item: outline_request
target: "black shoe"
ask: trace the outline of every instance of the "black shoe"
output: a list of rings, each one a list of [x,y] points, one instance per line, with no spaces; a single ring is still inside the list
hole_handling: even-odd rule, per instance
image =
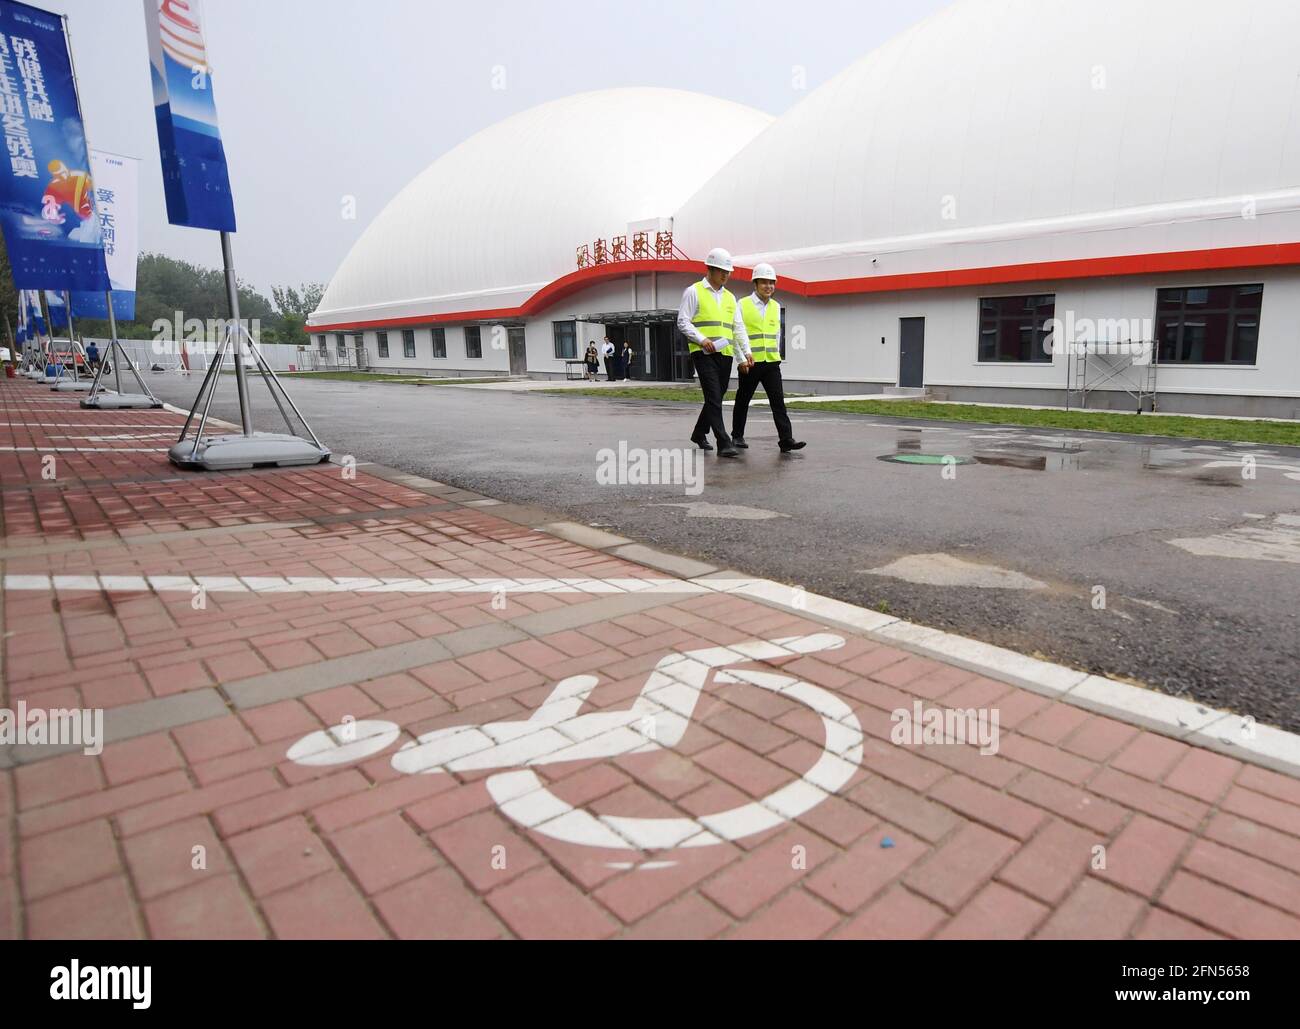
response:
[[[726,446],[719,449],[718,453],[719,457],[730,458],[738,457],[740,454],[740,450],[733,446]]]
[[[806,446],[806,442],[790,440],[783,440],[779,442],[779,447],[782,452],[788,452],[802,449]]]
[[[715,448],[708,442],[707,436],[695,437],[697,436],[691,436],[691,441],[696,444],[699,449],[706,451],[710,451]]]
[[[748,449],[748,445],[742,436],[733,435],[732,440],[732,446],[743,449]]]

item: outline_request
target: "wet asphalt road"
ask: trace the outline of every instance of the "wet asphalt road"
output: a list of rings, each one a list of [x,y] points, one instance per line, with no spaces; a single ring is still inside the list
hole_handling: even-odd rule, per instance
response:
[[[697,408],[669,402],[627,401],[453,388],[286,380],[297,403],[335,455],[353,455],[510,501],[544,507],[653,545],[1105,675],[1122,677],[1300,732],[1300,449],[1109,436],[801,411],[794,415],[796,435],[810,443],[804,452],[781,456],[766,407],[752,408],[746,456],[730,462],[706,455],[702,493],[685,496],[683,486],[600,485],[595,477],[601,448],[685,447]],[[902,557],[940,554],[1025,575],[1046,585],[1036,590],[921,584],[869,573]],[[199,384],[152,375],[151,384],[166,401],[187,408]],[[912,465],[879,460],[903,452],[978,459],[976,464]],[[260,384],[251,384],[259,430],[279,431],[276,414]],[[1233,556],[1199,555],[1168,541],[1220,537]],[[723,517],[698,503],[762,509],[782,516],[757,521]],[[233,383],[226,382],[212,414],[238,422]],[[1242,475],[1245,455],[1255,457],[1255,478]]]

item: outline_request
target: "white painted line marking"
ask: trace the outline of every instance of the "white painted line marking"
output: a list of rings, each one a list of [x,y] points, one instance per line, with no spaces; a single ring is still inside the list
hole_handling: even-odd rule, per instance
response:
[[[117,429],[140,429],[167,430],[168,437],[175,438],[178,434],[179,425],[175,426],[168,423],[134,424],[100,423],[31,422],[8,422],[0,421],[0,428],[8,428],[24,430],[42,430],[50,428],[70,428],[85,429],[94,428]]]
[[[147,448],[111,447],[34,447],[0,446],[0,452],[10,452],[19,453],[23,452],[82,453],[156,453],[165,452],[169,447]]]
[[[687,580],[675,579],[521,579],[399,578],[242,576],[189,576],[166,575],[130,576],[89,576],[54,576],[53,587],[56,591],[149,590],[157,593],[190,592],[197,586],[209,593],[230,592],[264,594],[293,593],[514,593],[607,594],[640,593],[694,594],[709,592],[707,588]],[[7,574],[2,578],[5,591],[39,591],[53,588],[49,576]]]

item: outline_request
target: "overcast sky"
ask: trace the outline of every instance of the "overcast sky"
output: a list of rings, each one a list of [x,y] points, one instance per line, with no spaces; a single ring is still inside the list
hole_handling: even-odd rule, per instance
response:
[[[620,86],[666,86],[708,93],[779,115],[830,77],[904,28],[948,4],[949,0],[740,0],[625,2],[581,0],[203,0],[202,13],[239,228],[233,247],[239,275],[269,296],[270,285],[329,280],[364,227],[405,184],[435,159],[483,127],[540,103],[586,90]],[[90,145],[141,158],[141,247],[212,267],[221,266],[217,233],[167,225],[152,107],[142,0],[34,0],[67,15]],[[647,160],[673,160],[671,139],[646,139]],[[356,218],[343,218],[345,196],[356,197]]]

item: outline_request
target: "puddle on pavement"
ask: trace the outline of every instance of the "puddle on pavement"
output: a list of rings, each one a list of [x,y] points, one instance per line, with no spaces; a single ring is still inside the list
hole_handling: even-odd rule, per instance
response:
[[[907,464],[941,464],[950,457],[960,464],[973,463],[1029,471],[1067,472],[1133,469],[1170,475],[1213,487],[1243,486],[1242,459],[1250,455],[1260,468],[1275,469],[1300,482],[1300,461],[1244,444],[1208,443],[1181,446],[1176,440],[1167,445],[1064,436],[1059,437],[1011,430],[985,430],[966,432],[948,427],[936,428],[895,427],[895,453],[879,455],[878,460]]]
[[[1210,471],[1196,474],[1191,476],[1192,480],[1206,485],[1222,487],[1239,487],[1243,486],[1243,480],[1239,472],[1231,472],[1224,474]]]
[[[983,455],[976,453],[975,460],[980,464],[1040,471],[1047,470],[1047,456],[1015,455]]]

